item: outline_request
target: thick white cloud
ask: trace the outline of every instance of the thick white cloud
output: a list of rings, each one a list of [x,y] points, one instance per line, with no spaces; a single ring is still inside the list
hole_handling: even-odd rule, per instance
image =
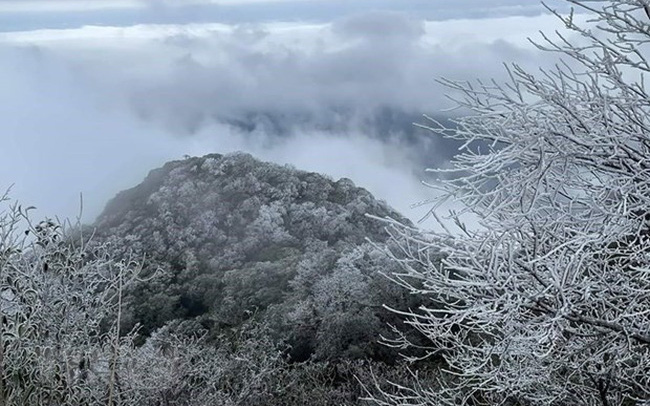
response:
[[[47,30],[0,34],[0,119],[4,125],[0,135],[0,188],[15,182],[14,197],[43,208],[42,214],[75,216],[79,192],[85,193],[87,221],[93,218],[112,194],[139,181],[151,168],[183,155],[244,150],[262,158],[339,176],[349,177],[414,218],[419,215],[407,210],[410,203],[423,199],[431,192],[419,186],[419,169],[448,158],[450,147],[413,132],[408,119],[422,113],[432,114],[449,105],[434,78],[444,76],[460,79],[502,77],[501,61],[516,61],[531,67],[554,63],[550,56],[535,51],[525,40],[540,29],[551,30],[560,25],[548,16],[426,22],[398,12],[375,12],[346,17],[329,24],[284,23],[241,25],[203,24],[118,27],[88,27],[70,30]]]
[[[536,35],[538,28],[555,29],[559,24],[548,15],[534,18],[517,17],[477,21],[463,20],[425,23],[397,13],[377,12],[345,18],[332,24],[275,24],[230,26],[222,24],[167,25],[123,27],[90,27],[72,30],[48,30],[0,35],[0,41],[16,44],[33,44],[54,53],[105,86],[112,98],[129,99],[143,115],[193,131],[201,120],[237,118],[244,113],[321,114],[328,115],[324,120],[331,122],[332,115],[387,107],[414,112],[432,112],[445,106],[444,99],[436,95],[442,90],[433,81],[439,76],[464,79],[476,77],[487,78],[502,75],[501,61],[516,61],[535,68],[550,58],[532,50],[527,38]]]

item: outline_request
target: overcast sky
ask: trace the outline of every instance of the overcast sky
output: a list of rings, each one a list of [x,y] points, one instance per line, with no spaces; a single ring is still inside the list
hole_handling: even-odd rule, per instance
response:
[[[422,214],[407,207],[433,193],[419,184],[425,166],[443,165],[455,148],[411,126],[425,113],[443,118],[442,109],[451,107],[435,79],[443,76],[458,79],[503,77],[502,62],[517,62],[532,69],[554,63],[552,56],[535,51],[526,38],[539,38],[538,31],[561,29],[561,25],[532,0],[316,0],[234,1],[40,0],[0,1],[0,189],[15,184],[11,196],[39,208],[42,216],[75,216],[80,192],[85,196],[85,221],[91,222],[109,198],[122,189],[136,185],[152,168],[182,156],[245,150],[260,158],[354,180],[413,219]],[[562,0],[549,3],[564,8]]]
[[[538,15],[542,9],[536,0],[319,0],[92,0],[0,0],[0,13],[4,14],[2,30],[49,28],[69,28],[86,24],[117,25],[130,25],[140,23],[158,23],[219,22],[242,23],[279,21],[312,21],[326,22],[346,15],[374,10],[390,10],[416,14],[422,18],[432,20],[440,20],[452,18],[480,18],[515,15]],[[552,0],[547,3],[553,7],[566,9],[563,0]]]

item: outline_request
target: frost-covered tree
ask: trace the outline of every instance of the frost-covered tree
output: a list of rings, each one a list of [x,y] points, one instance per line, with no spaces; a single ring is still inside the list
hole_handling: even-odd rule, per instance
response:
[[[234,338],[219,337],[208,342],[206,330],[197,322],[174,321],[154,332],[141,346],[136,345],[137,332],[121,330],[124,307],[124,290],[141,275],[141,262],[126,258],[117,260],[111,249],[84,236],[79,227],[68,228],[53,219],[32,224],[28,209],[9,204],[7,196],[0,197],[0,406],[33,405],[79,406],[156,405],[191,406],[261,404],[257,399],[271,396],[272,389],[267,381],[279,375],[284,364],[283,355],[264,333],[264,325],[244,326]]]
[[[78,232],[68,232],[60,223],[50,220],[32,223],[27,209],[15,205],[9,206],[7,195],[0,197],[0,309],[2,320],[0,335],[0,405],[32,404],[45,405],[118,404],[123,396],[120,383],[121,352],[132,343],[132,335],[119,331],[123,289],[138,275],[139,269],[136,262],[129,259],[117,261],[110,256],[105,246],[88,244],[89,240]]]
[[[151,173],[140,185],[120,193],[109,203],[97,222],[96,241],[109,242],[116,258],[134,250],[147,255],[144,274],[156,268],[157,279],[134,284],[126,290],[122,322],[126,331],[139,322],[141,335],[146,336],[174,319],[199,318],[214,335],[225,329],[237,328],[252,317],[267,320],[275,331],[275,341],[289,343],[292,362],[317,359],[321,361],[363,357],[393,361],[397,352],[377,344],[374,339],[387,329],[385,321],[397,318],[381,307],[382,303],[407,307],[408,294],[373,270],[395,267],[378,249],[364,242],[367,237],[381,245],[387,238],[381,223],[365,216],[367,212],[378,217],[399,217],[398,213],[346,179],[335,181],[318,174],[258,161],[249,155],[238,153],[223,156],[215,154],[168,163]]]
[[[511,79],[506,83],[463,83],[443,81],[458,96],[459,105],[473,113],[458,121],[458,128],[450,132],[433,124],[429,128],[465,143],[441,181],[442,196],[433,207],[434,214],[442,202],[452,200],[462,207],[453,217],[460,225],[467,214],[481,225],[463,229],[461,235],[424,234],[395,224],[391,232],[403,249],[392,254],[404,267],[393,278],[413,292],[430,298],[430,305],[402,314],[429,341],[429,355],[443,360],[440,382],[421,381],[417,387],[401,388],[398,394],[374,396],[381,405],[641,405],[650,401],[650,96],[645,82],[650,75],[650,23],[642,0],[618,0],[602,2],[567,0],[594,18],[580,25],[574,15],[556,15],[576,37],[572,42],[564,31],[544,38],[537,47],[560,55],[563,60],[556,68],[533,74],[514,64],[507,68]],[[429,258],[440,251],[445,256],[441,266]],[[405,340],[396,339],[392,345],[409,346]]]

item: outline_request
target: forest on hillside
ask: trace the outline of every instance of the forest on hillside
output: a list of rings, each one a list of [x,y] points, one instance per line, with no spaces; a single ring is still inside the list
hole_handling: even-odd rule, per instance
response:
[[[387,379],[409,379],[399,350],[381,344],[377,338],[394,336],[399,317],[387,308],[417,308],[423,302],[388,279],[400,269],[385,253],[390,244],[381,218],[392,218],[412,227],[409,221],[348,179],[332,180],[324,176],[257,160],[246,154],[214,155],[172,161],[153,171],[140,185],[117,194],[92,226],[67,225],[54,222],[26,223],[28,211],[16,206],[7,212],[3,224],[26,228],[21,245],[30,246],[28,256],[15,250],[4,268],[7,285],[3,297],[11,322],[6,358],[10,365],[25,357],[39,363],[6,371],[18,380],[37,378],[42,391],[11,393],[22,402],[65,404],[119,402],[123,404],[226,405],[357,404],[366,391],[356,376],[376,374]],[[114,384],[114,400],[104,388]],[[41,297],[31,297],[29,292],[45,292]],[[91,382],[98,390],[87,391]],[[45,371],[43,363],[53,363]]]
[[[431,119],[426,128],[463,145],[449,167],[434,170],[439,193],[431,202],[430,218],[445,232],[425,231],[350,181],[260,161],[243,153],[186,158],[153,170],[141,184],[117,194],[92,226],[32,218],[32,209],[0,196],[0,406],[28,405],[199,405],[369,405],[650,406],[650,96],[644,88],[650,65],[645,56],[650,37],[650,6],[641,0],[616,0],[596,7],[589,1],[567,0],[591,14],[594,20],[578,26],[572,14],[555,14],[582,42],[572,43],[562,35],[537,46],[564,56],[564,64],[533,74],[515,64],[507,66],[510,82],[444,83],[468,116],[457,119],[452,130]],[[441,207],[456,207],[443,215]]]

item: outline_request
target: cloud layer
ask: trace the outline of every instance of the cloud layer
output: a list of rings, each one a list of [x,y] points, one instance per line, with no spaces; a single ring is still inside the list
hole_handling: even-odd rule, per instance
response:
[[[539,30],[558,26],[550,16],[428,22],[405,13],[378,11],[343,17],[325,25],[300,23],[153,25],[125,27],[88,27],[70,30],[48,30],[0,34],[0,84],[5,90],[0,97],[0,119],[3,123],[0,169],[0,187],[16,182],[14,196],[43,208],[43,214],[75,215],[79,192],[85,192],[87,221],[97,214],[108,197],[140,180],[148,170],[167,160],[191,154],[245,150],[265,159],[340,176],[348,176],[414,219],[419,214],[407,211],[409,204],[426,197],[430,192],[418,185],[423,167],[444,163],[454,146],[434,139],[409,124],[423,113],[434,114],[449,105],[434,78],[444,76],[459,79],[502,77],[501,61],[515,61],[532,68],[554,62],[531,48],[524,39]]]
[[[537,15],[545,11],[540,2],[527,0],[402,0],[398,1],[391,0],[177,0],[0,0],[0,31],[27,30],[42,28],[76,28],[91,24],[106,26],[127,26],[139,24],[236,23],[266,23],[276,21],[297,21],[330,22],[343,16],[375,10],[409,13],[423,19],[440,21],[463,18],[481,19],[506,16]],[[570,5],[562,0],[547,0],[547,4],[551,7],[566,11]]]

